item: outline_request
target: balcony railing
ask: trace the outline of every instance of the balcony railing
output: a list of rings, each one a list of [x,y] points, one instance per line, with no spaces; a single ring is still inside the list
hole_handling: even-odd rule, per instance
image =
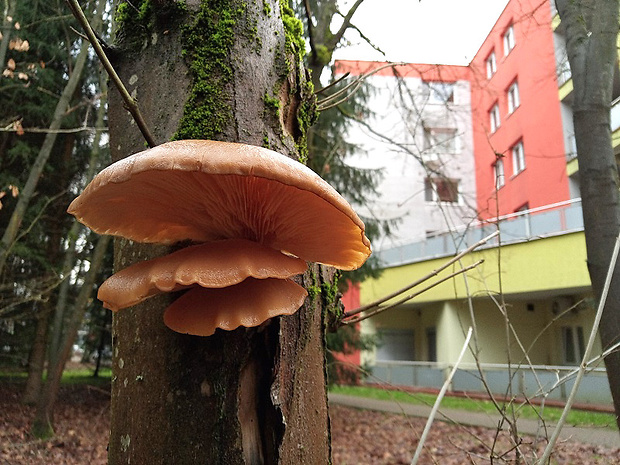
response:
[[[571,366],[551,366],[543,365],[521,366],[483,363],[479,367],[485,372],[487,385],[494,394],[502,395],[508,392],[530,398],[545,398],[565,401],[573,386],[577,367]],[[440,389],[444,383],[448,372],[452,369],[452,365],[430,362],[404,361],[387,361],[377,360],[371,367],[371,375],[366,381],[375,383],[381,382],[402,386],[410,386]],[[611,404],[612,400],[605,369],[601,367],[589,368],[582,381],[575,400],[582,403]],[[457,369],[449,390],[473,393],[485,391],[476,365],[463,364]]]
[[[524,242],[583,230],[583,221],[581,207],[581,199],[578,198],[499,217],[450,231],[435,234],[424,239],[393,248],[386,249],[376,252],[382,266],[397,266],[445,256],[453,255],[475,243],[494,232],[499,228],[502,245]],[[499,244],[497,237],[487,243],[485,247],[495,247]]]

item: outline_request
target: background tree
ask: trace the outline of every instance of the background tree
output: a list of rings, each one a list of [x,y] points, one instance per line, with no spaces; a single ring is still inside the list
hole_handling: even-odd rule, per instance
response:
[[[74,23],[63,1],[5,2],[4,33],[0,46],[4,65],[0,83],[0,175],[2,206],[0,212],[0,230],[2,234],[0,288],[0,335],[10,337],[15,344],[10,347],[15,360],[22,360],[29,350],[29,375],[25,399],[33,403],[38,395],[46,355],[48,323],[57,306],[58,285],[67,277],[60,266],[67,251],[65,242],[72,220],[64,211],[89,156],[92,133],[83,128],[93,126],[98,93],[97,74],[92,58],[85,52],[80,57],[81,38],[70,29]],[[91,247],[85,246],[76,261],[86,261]]]
[[[620,208],[618,168],[612,146],[610,116],[614,76],[618,74],[618,56],[617,41],[619,25],[618,17],[620,4],[617,0],[555,0],[567,41],[567,52],[572,74],[573,86],[573,116],[577,148],[589,272],[595,297],[600,299],[616,238],[620,232]],[[614,268],[614,276],[606,302],[599,330],[603,348],[609,348],[620,341],[620,262]],[[605,361],[618,422],[620,426],[620,351],[615,351],[606,357]]]
[[[174,333],[162,325],[162,313],[170,298],[163,295],[116,314],[113,323],[114,347],[110,450],[109,463],[318,463],[329,463],[329,438],[324,369],[322,298],[311,299],[293,316],[273,319],[262,328],[240,328],[232,332],[218,331],[211,337],[196,337]],[[219,0],[185,4],[166,0],[121,3],[117,9],[118,35],[113,61],[119,74],[139,100],[142,112],[158,144],[174,138],[204,138],[264,145],[296,158],[313,111],[312,93],[302,65],[303,47],[300,24],[284,1],[266,0],[261,3],[233,0]],[[109,115],[112,159],[119,159],[144,148],[144,140],[129,118],[118,93],[111,91]],[[163,253],[166,248],[116,240],[116,269]],[[312,287],[330,279],[329,272],[314,266],[303,282]]]

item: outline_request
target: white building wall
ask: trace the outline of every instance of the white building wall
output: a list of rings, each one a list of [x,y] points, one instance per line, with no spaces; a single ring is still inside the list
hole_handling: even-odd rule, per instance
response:
[[[382,170],[384,176],[378,190],[380,194],[368,205],[358,208],[361,214],[384,220],[398,220],[399,224],[393,229],[393,236],[374,241],[373,250],[380,250],[422,239],[431,232],[443,231],[468,222],[475,217],[475,179],[469,81],[454,82],[452,101],[447,102],[436,99],[436,94],[419,78],[404,78],[400,81],[391,76],[372,76],[368,80],[375,90],[367,104],[374,114],[363,124],[354,124],[348,134],[349,140],[360,146],[361,150],[350,162],[355,166]],[[459,193],[458,202],[427,201],[429,193],[425,191],[425,181],[428,177],[440,179],[447,178],[459,181]],[[430,145],[425,130],[454,131],[454,139],[448,149],[442,148],[442,144]]]

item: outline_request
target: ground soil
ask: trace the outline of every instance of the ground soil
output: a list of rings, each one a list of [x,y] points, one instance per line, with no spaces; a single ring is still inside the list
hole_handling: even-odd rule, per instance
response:
[[[35,409],[20,404],[21,385],[0,382],[0,465],[102,465],[106,464],[106,452],[109,422],[108,408],[110,399],[106,390],[82,385],[63,387],[57,406],[55,419],[56,435],[53,439],[43,441],[32,439],[27,431]],[[337,406],[331,406],[333,459],[334,465],[373,464],[409,464],[425,423],[423,419],[409,418],[398,415],[358,410]],[[427,447],[419,463],[424,464],[475,464],[490,463],[490,456],[494,456],[493,463],[515,463],[515,449],[505,433],[498,438],[493,430],[471,427],[466,428],[435,422],[426,441]],[[556,446],[554,458],[556,464],[620,464],[620,450],[567,442]],[[520,447],[526,459],[521,463],[531,463],[544,446],[544,441],[534,445],[532,438],[524,437]]]

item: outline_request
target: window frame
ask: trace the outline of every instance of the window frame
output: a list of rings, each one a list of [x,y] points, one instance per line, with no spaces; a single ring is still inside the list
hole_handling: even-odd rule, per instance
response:
[[[425,202],[430,203],[438,203],[448,205],[462,205],[462,199],[460,187],[460,179],[441,177],[429,177],[424,178],[424,188]],[[441,192],[447,192],[448,196],[442,196]],[[443,191],[442,187],[449,187],[449,188]]]
[[[457,128],[441,127],[425,127],[423,129],[423,148],[425,153],[437,155],[441,154],[444,155],[457,154],[460,150],[459,140]],[[443,139],[436,137],[439,135],[444,135],[447,136]]]
[[[428,104],[438,104],[443,105],[455,103],[455,82],[443,81],[423,81],[425,87],[428,94]]]
[[[508,114],[513,114],[520,105],[520,94],[519,90],[518,81],[514,80],[508,88],[506,92],[507,99],[508,105]]]
[[[513,177],[516,176],[525,170],[526,166],[524,146],[523,141],[519,140],[518,142],[514,144],[511,148],[512,163],[513,173]]]
[[[514,23],[511,23],[505,30],[502,36],[502,40],[504,51],[504,55],[505,57],[509,55],[511,51],[515,48],[516,43],[515,38],[514,27]]]
[[[585,339],[583,326],[579,325],[574,326],[561,326],[562,342],[562,362],[567,365],[578,365],[581,363],[585,349]]]
[[[495,179],[494,183],[497,191],[505,185],[505,167],[503,159],[498,158],[493,165],[493,171]]]
[[[486,71],[487,79],[491,79],[491,78],[497,71],[497,58],[494,50],[492,50],[487,57],[485,61],[486,65]]]
[[[499,107],[499,103],[496,101],[493,105],[489,111],[490,133],[494,133],[498,130],[501,125],[501,119]]]

